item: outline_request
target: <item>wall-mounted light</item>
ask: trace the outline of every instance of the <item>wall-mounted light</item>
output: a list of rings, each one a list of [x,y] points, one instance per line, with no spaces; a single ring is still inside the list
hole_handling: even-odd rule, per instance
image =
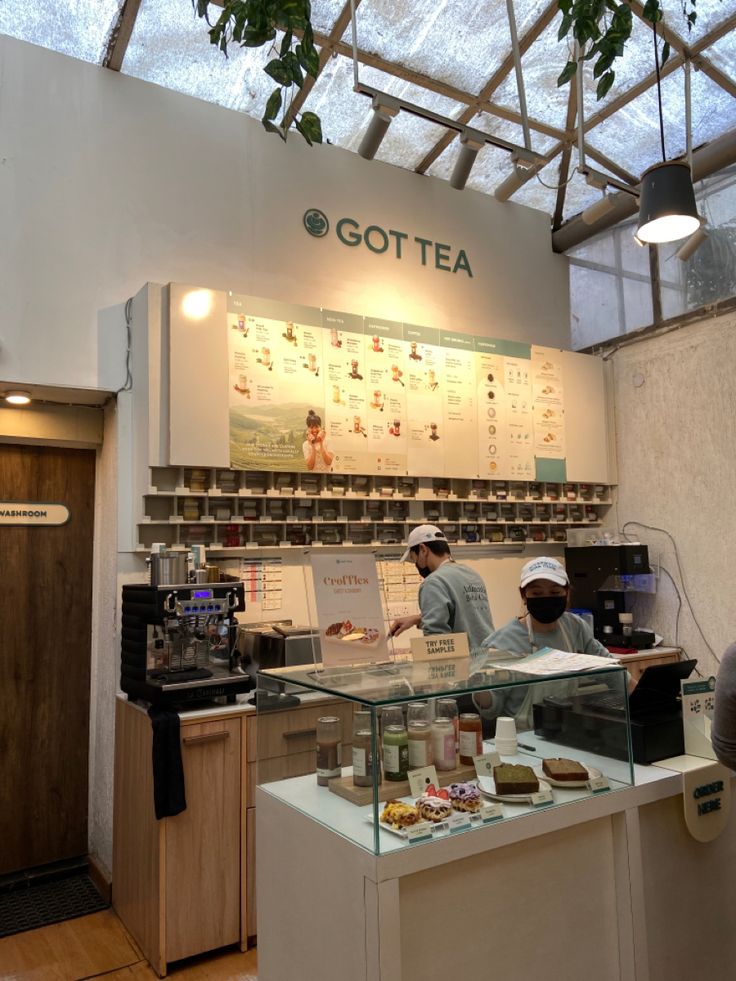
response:
[[[514,168],[512,172],[494,191],[495,198],[500,201],[506,201],[536,174],[540,166],[516,153],[512,153],[511,158]]]
[[[4,393],[4,399],[9,403],[15,405],[28,405],[31,401],[31,396],[29,392],[22,390],[13,390]]]
[[[484,135],[466,127],[460,135],[460,142],[461,146],[456,160],[450,180],[450,185],[455,189],[462,190],[465,186],[479,151],[486,144]]]
[[[383,94],[379,96],[374,96],[372,101],[373,113],[369,124],[358,149],[358,154],[365,159],[370,160],[374,158],[384,138],[392,120],[399,112],[400,107],[399,102]]]
[[[708,238],[708,233],[702,225],[679,247],[675,254],[680,261],[685,262],[689,260],[699,248]]]

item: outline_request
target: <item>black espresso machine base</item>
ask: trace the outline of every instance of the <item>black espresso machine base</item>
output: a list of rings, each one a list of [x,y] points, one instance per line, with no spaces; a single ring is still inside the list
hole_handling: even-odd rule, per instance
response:
[[[216,698],[226,698],[228,703],[234,703],[238,694],[250,692],[253,687],[253,681],[246,675],[234,674],[223,668],[215,667],[211,669],[211,677],[189,680],[177,681],[175,673],[160,679],[150,678],[144,681],[128,679],[126,683],[126,690],[130,698],[148,702],[158,707],[192,707],[193,703],[210,701]]]

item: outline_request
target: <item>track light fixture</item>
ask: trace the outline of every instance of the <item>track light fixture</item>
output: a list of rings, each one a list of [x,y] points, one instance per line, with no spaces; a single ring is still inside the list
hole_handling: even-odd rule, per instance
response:
[[[382,94],[374,96],[372,101],[373,115],[358,149],[358,154],[365,159],[370,160],[374,158],[384,138],[392,120],[398,113],[400,109],[398,101]]]
[[[604,191],[601,198],[596,201],[585,209],[582,213],[581,217],[583,222],[588,225],[592,225],[612,211],[615,205],[614,196]]]
[[[461,191],[465,186],[479,151],[485,144],[485,135],[465,127],[460,136],[460,148],[450,180],[450,186]]]
[[[689,260],[708,237],[708,233],[702,225],[679,247],[675,254],[680,261],[685,262]]]
[[[526,158],[516,153],[512,153],[511,157],[514,167],[512,173],[495,189],[494,196],[498,201],[506,201],[536,174],[540,167]]]

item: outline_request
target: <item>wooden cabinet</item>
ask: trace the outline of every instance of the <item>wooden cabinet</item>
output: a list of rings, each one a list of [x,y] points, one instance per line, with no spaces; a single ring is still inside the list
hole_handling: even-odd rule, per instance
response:
[[[256,934],[256,895],[255,784],[310,773],[315,769],[317,719],[327,711],[342,718],[344,760],[350,761],[353,704],[322,696],[290,709],[256,716],[250,706],[181,716],[181,739],[187,807],[180,815],[157,820],[154,813],[151,722],[145,710],[121,698],[116,702],[115,770],[113,829],[113,906],[151,964],[162,978],[170,962],[238,942],[244,951]]]
[[[620,662],[629,672],[633,680],[638,682],[645,669],[651,666],[675,662],[679,660],[681,652],[679,648],[661,648],[642,650],[634,654],[624,655],[619,655]]]
[[[246,864],[248,871],[248,900],[246,910],[246,936],[251,943],[257,933],[255,880],[256,876],[255,790],[257,784],[298,776],[314,772],[316,763],[316,726],[318,718],[326,714],[326,706],[329,706],[329,714],[338,716],[342,720],[343,740],[343,764],[352,759],[352,719],[353,703],[334,699],[321,698],[288,710],[249,716],[244,721],[247,728],[246,742]]]
[[[241,803],[243,792],[243,733],[239,714],[204,720],[181,718],[181,737],[187,807],[179,816],[155,819],[151,759],[152,733],[150,720],[144,710],[119,699],[116,710],[115,789],[113,828],[113,906],[160,977],[165,975],[167,963],[205,951],[239,942],[245,950],[246,882],[243,867],[245,820]]]

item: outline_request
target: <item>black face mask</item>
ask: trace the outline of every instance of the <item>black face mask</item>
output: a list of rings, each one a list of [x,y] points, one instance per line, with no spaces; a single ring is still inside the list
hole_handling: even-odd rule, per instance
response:
[[[422,567],[416,566],[418,572],[423,579],[426,579],[430,575],[431,571],[428,566]]]
[[[531,616],[540,623],[547,624],[551,624],[560,618],[565,611],[567,604],[567,597],[563,595],[561,596],[535,597],[528,597],[526,600],[527,609]]]

